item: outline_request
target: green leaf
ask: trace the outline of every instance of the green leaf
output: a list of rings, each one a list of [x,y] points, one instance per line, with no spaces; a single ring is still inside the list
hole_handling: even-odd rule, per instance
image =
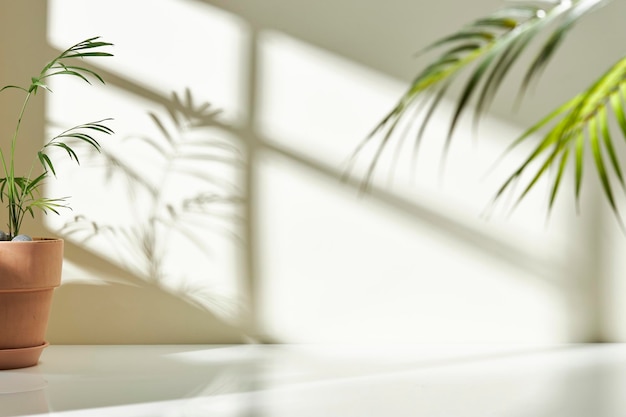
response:
[[[592,153],[605,195],[607,198],[611,207],[616,214],[617,212],[617,208],[615,203],[613,194],[601,151],[599,135],[598,134],[598,123],[597,118],[592,118],[589,122],[588,127],[588,131],[590,146]]]
[[[40,87],[50,92],[52,92],[52,90],[45,84],[38,80],[35,80],[31,85],[28,91],[29,92],[33,92],[31,93],[36,94],[38,88]]]
[[[526,89],[530,83],[545,67],[550,58],[552,57],[567,33],[579,19],[583,17],[592,10],[606,2],[605,0],[587,0],[585,1],[578,1],[560,2],[555,8],[561,14],[566,15],[564,21],[560,24],[543,46],[528,70],[522,84],[522,90]]]
[[[583,165],[585,144],[584,137],[583,133],[579,133],[576,137],[575,148],[575,193],[576,201],[579,202],[580,200],[580,194],[582,186],[583,172]]]
[[[567,147],[561,155],[561,159],[559,164],[557,173],[554,179],[550,195],[549,204],[549,211],[551,211],[554,205],[556,198],[568,160],[570,150]]]
[[[56,173],[53,165],[50,159],[46,154],[41,151],[38,152],[38,157],[40,162],[44,169],[45,170],[50,169],[55,177],[56,177]]]
[[[624,185],[624,180],[622,172],[618,158],[615,149],[613,145],[613,140],[608,126],[607,113],[605,106],[598,109],[597,114],[600,132],[603,140],[604,146],[608,154],[613,168],[623,187]]]
[[[582,184],[585,147],[586,138],[588,139],[598,175],[600,179],[604,194],[612,209],[617,215],[617,208],[607,168],[607,161],[603,153],[606,152],[608,160],[621,184],[624,186],[623,171],[613,141],[607,112],[610,108],[615,115],[622,134],[624,133],[623,127],[625,123],[620,93],[626,88],[626,58],[623,58],[607,71],[585,91],[563,105],[532,127],[513,143],[512,147],[517,145],[553,122],[558,121],[546,134],[538,147],[514,173],[513,177],[519,176],[543,151],[548,144],[556,144],[558,152],[569,152],[568,148],[573,148],[575,165],[575,192],[577,204],[580,200]],[[550,206],[554,203],[553,199],[558,187],[564,166],[558,165]],[[496,199],[513,183],[510,177],[496,194]],[[558,163],[556,159],[550,162],[555,165],[566,163],[564,158]]]
[[[76,58],[95,57],[109,57],[113,56],[113,54],[104,52],[85,52],[81,53],[78,53],[65,55],[64,58]]]
[[[58,75],[71,75],[80,78],[89,84],[91,84],[89,80],[83,75],[78,72],[69,70],[62,70],[51,73],[49,73],[43,76],[42,79],[53,76]]]
[[[0,87],[0,92],[1,92],[7,89],[18,89],[25,92],[28,92],[28,90],[22,87],[13,85],[7,85],[1,88]]]
[[[61,142],[55,142],[50,145],[54,146],[59,147],[65,150],[68,154],[71,160],[75,160],[77,164],[81,165],[78,157],[75,151],[69,146],[65,143]]]
[[[611,95],[610,100],[613,112],[615,116],[622,133],[622,137],[626,140],[626,116],[624,115],[623,98],[622,89],[626,87],[622,87],[618,88],[616,92]]]

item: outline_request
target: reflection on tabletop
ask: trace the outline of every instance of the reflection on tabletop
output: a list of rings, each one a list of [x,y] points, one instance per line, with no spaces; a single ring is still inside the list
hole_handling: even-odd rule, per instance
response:
[[[539,347],[504,345],[428,345],[367,346],[359,345],[242,345],[66,346],[50,346],[37,367],[0,372],[0,417],[51,414],[58,416],[263,416],[375,416],[390,415],[397,417],[421,415],[430,416],[560,417],[623,416],[626,411],[626,400],[622,394],[626,378],[626,347],[616,344]]]

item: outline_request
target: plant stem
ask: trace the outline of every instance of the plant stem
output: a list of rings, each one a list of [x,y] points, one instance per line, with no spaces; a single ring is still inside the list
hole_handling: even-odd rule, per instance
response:
[[[25,111],[32,95],[31,90],[27,94],[21,109],[19,115],[15,131],[14,132],[11,144],[11,152],[9,172],[7,173],[6,165],[3,157],[3,163],[5,172],[7,179],[7,186],[9,209],[9,235],[14,237],[19,233],[21,218],[24,214],[21,208],[24,195],[23,193],[18,197],[17,187],[15,181],[15,155],[18,135]]]

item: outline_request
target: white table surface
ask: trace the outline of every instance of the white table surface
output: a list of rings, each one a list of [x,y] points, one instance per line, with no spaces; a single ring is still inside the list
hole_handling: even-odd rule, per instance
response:
[[[626,416],[626,344],[604,344],[549,347],[460,345],[448,346],[429,345],[379,346],[344,345],[247,345],[225,346],[183,345],[151,346],[51,346],[45,350],[38,366],[19,370],[0,371],[0,417],[28,415],[134,417],[143,416],[314,417],[392,417],[415,416],[440,417],[599,417]]]

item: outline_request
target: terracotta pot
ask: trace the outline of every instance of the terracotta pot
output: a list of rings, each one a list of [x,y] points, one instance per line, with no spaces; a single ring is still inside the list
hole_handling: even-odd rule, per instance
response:
[[[63,240],[57,239],[36,238],[31,242],[0,242],[0,369],[11,369],[37,365],[42,349],[47,346],[45,337],[54,289],[60,285],[63,256]]]

